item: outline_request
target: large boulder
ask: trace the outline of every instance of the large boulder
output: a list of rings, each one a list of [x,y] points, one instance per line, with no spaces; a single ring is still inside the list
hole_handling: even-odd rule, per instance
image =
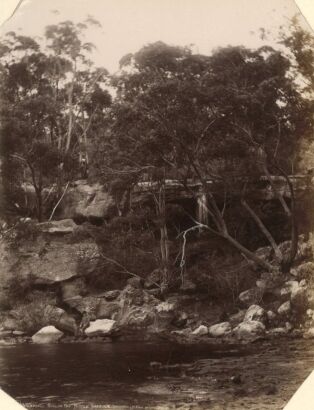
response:
[[[121,292],[119,298],[114,302],[119,304],[121,307],[116,317],[118,322],[123,328],[127,328],[131,331],[136,331],[144,327],[146,328],[151,325],[155,324],[157,326],[156,306],[158,305],[158,301],[153,296],[148,294],[144,289],[136,288],[128,284]]]
[[[314,276],[314,262],[308,261],[310,262],[306,262],[293,269],[291,273],[295,276],[296,276],[298,280],[307,279],[307,280],[313,278]]]
[[[100,319],[90,323],[89,327],[85,330],[85,334],[88,336],[108,336],[112,334],[116,328],[116,322],[115,320],[105,319]]]
[[[231,324],[228,322],[223,322],[209,327],[208,332],[209,336],[216,337],[224,337],[230,334],[232,330]]]
[[[165,301],[160,303],[156,306],[156,310],[158,313],[165,312],[175,312],[176,308],[176,304],[173,302],[167,301]]]
[[[252,305],[254,305],[258,304],[261,300],[264,293],[264,290],[260,288],[255,287],[242,292],[239,296],[239,300],[243,303],[242,304],[248,307]]]
[[[291,298],[290,296],[291,304],[291,305],[295,312],[299,313],[297,314],[302,314],[306,312],[307,308],[309,307],[309,303],[307,291],[307,288],[302,286],[298,286],[298,287],[294,289],[291,293]]]
[[[298,281],[292,280],[285,282],[283,286],[280,291],[281,298],[282,297],[286,297],[290,296],[292,292],[294,292],[299,288],[299,284]]]
[[[106,218],[112,214],[114,214],[116,208],[114,199],[106,190],[103,185],[99,183],[91,184],[84,180],[80,180],[73,183],[60,204],[58,210],[58,218],[82,219],[87,220],[85,219],[102,218],[100,219]]]
[[[277,311],[277,313],[281,316],[287,317],[288,316],[291,314],[291,305],[290,301],[287,301],[280,305]]]
[[[150,326],[156,324],[156,315],[154,311],[151,307],[147,306],[143,306],[139,307],[134,306],[128,308],[119,318],[119,323],[122,327],[135,330],[134,331],[144,328],[146,329]]]
[[[314,328],[312,327],[310,328],[304,333],[303,337],[307,339],[313,339],[314,337]]]
[[[193,335],[197,336],[201,336],[208,335],[208,327],[204,325],[201,325],[195,329],[192,333]]]
[[[247,321],[240,323],[234,330],[235,335],[240,339],[248,339],[255,338],[265,333],[265,326],[259,321]]]
[[[77,333],[77,324],[74,318],[67,314],[65,314],[61,316],[58,321],[54,323],[54,326],[59,330],[65,333],[68,333],[74,335]]]
[[[94,269],[95,262],[95,258],[98,254],[98,249],[96,243],[90,242],[75,244],[65,243],[61,241],[54,241],[46,244],[40,252],[29,253],[25,258],[22,254],[18,261],[14,266],[14,270],[24,277],[31,276],[36,284],[46,285],[64,281],[73,278],[78,275],[78,270],[82,259],[86,260],[90,260],[90,270]]]
[[[302,234],[299,238],[298,249],[295,259],[296,262],[300,262],[306,259],[312,258],[313,254],[312,247],[310,242],[305,242],[303,236],[302,238]],[[291,246],[291,241],[289,240],[279,244],[279,248],[281,251],[284,257],[287,257],[289,254]]]
[[[77,325],[75,319],[70,315],[62,309],[55,306],[47,305],[43,312],[43,313],[45,317],[47,317],[48,322],[59,330],[65,333],[74,334],[76,334],[77,330]]]
[[[162,328],[164,328],[175,322],[177,315],[177,304],[174,302],[168,300],[158,304],[155,308],[157,317],[158,319],[158,326]]]
[[[259,321],[263,323],[267,320],[267,314],[265,310],[261,307],[257,305],[251,305],[248,309],[245,315],[244,320],[245,321]]]
[[[42,344],[51,343],[55,343],[59,341],[63,335],[63,334],[64,333],[57,329],[53,326],[46,326],[33,335],[32,338],[33,343]]]
[[[296,260],[298,261],[302,261],[306,259],[312,259],[313,257],[313,250],[312,245],[310,241],[306,242],[302,240],[300,240],[298,246],[298,251],[296,256]]]

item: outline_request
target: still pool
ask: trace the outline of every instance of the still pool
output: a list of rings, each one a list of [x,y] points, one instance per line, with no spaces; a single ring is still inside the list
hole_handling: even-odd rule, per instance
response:
[[[314,366],[314,349],[304,341],[278,341],[274,343],[261,342],[247,346],[225,345],[181,345],[166,343],[119,342],[115,343],[81,343],[45,345],[24,344],[0,347],[0,387],[28,409],[93,409],[128,409],[187,408],[218,409],[278,409],[288,399]]]

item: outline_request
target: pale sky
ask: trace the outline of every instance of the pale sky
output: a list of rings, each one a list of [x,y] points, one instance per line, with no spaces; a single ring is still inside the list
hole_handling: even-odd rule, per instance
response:
[[[122,56],[130,52],[136,52],[145,44],[160,40],[172,45],[185,45],[194,44],[194,50],[201,53],[209,54],[213,48],[229,45],[244,45],[250,47],[262,45],[258,31],[261,26],[275,34],[281,24],[287,24],[288,19],[299,12],[294,0],[24,0],[16,12],[0,29],[1,34],[13,30],[21,34],[42,36],[45,26],[66,20],[77,22],[83,20],[89,14],[99,20],[102,25],[102,29],[94,29],[89,31],[87,41],[93,42],[97,48],[94,58],[97,65],[106,67],[111,72],[118,70],[118,62]],[[313,12],[314,19],[314,0],[298,0],[304,2]],[[0,0],[5,3],[12,0]]]

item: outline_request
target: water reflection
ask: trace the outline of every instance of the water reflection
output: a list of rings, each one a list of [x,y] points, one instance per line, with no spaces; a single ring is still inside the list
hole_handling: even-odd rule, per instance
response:
[[[37,345],[20,345],[0,348],[0,384],[2,389],[24,404],[33,407],[46,409],[49,402],[49,409],[58,408],[62,403],[67,404],[67,408],[74,407],[79,410],[84,403],[99,405],[105,405],[114,404],[118,406],[149,402],[149,390],[140,387],[146,382],[153,382],[158,384],[158,380],[167,378],[178,381],[184,374],[184,367],[174,364],[187,363],[201,357],[209,357],[216,358],[228,356],[237,356],[247,354],[247,349],[218,346],[181,346],[170,344],[145,344],[144,343],[109,343]],[[163,394],[172,393],[163,387],[158,396],[154,400],[163,401]],[[167,365],[162,372],[156,372],[156,368],[153,363]]]

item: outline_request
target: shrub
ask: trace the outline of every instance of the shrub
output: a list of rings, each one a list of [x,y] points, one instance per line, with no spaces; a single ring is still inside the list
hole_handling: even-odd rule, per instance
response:
[[[27,276],[23,276],[20,274],[16,274],[9,279],[6,284],[8,297],[13,301],[19,301],[26,300],[30,292],[32,291],[34,283],[34,279],[32,275],[30,274]]]
[[[55,300],[51,294],[40,292],[34,292],[29,298],[26,302],[22,302],[17,305],[11,313],[14,317],[18,324],[18,328],[23,331],[30,335],[32,335],[45,326],[49,325],[50,320],[49,315],[49,310],[46,309],[48,305],[55,304]]]
[[[193,282],[197,284],[199,289],[201,289],[208,294],[211,299],[226,305],[236,305],[240,293],[245,290],[254,285],[256,280],[256,273],[253,272],[247,262],[242,260],[236,255],[213,256],[208,260],[206,259],[198,261],[188,272],[189,276]]]
[[[39,234],[39,230],[35,222],[34,222],[28,218],[21,218],[10,227],[6,227],[2,229],[1,228],[0,237],[4,239],[12,250],[18,249],[20,245],[27,241],[35,241]]]

